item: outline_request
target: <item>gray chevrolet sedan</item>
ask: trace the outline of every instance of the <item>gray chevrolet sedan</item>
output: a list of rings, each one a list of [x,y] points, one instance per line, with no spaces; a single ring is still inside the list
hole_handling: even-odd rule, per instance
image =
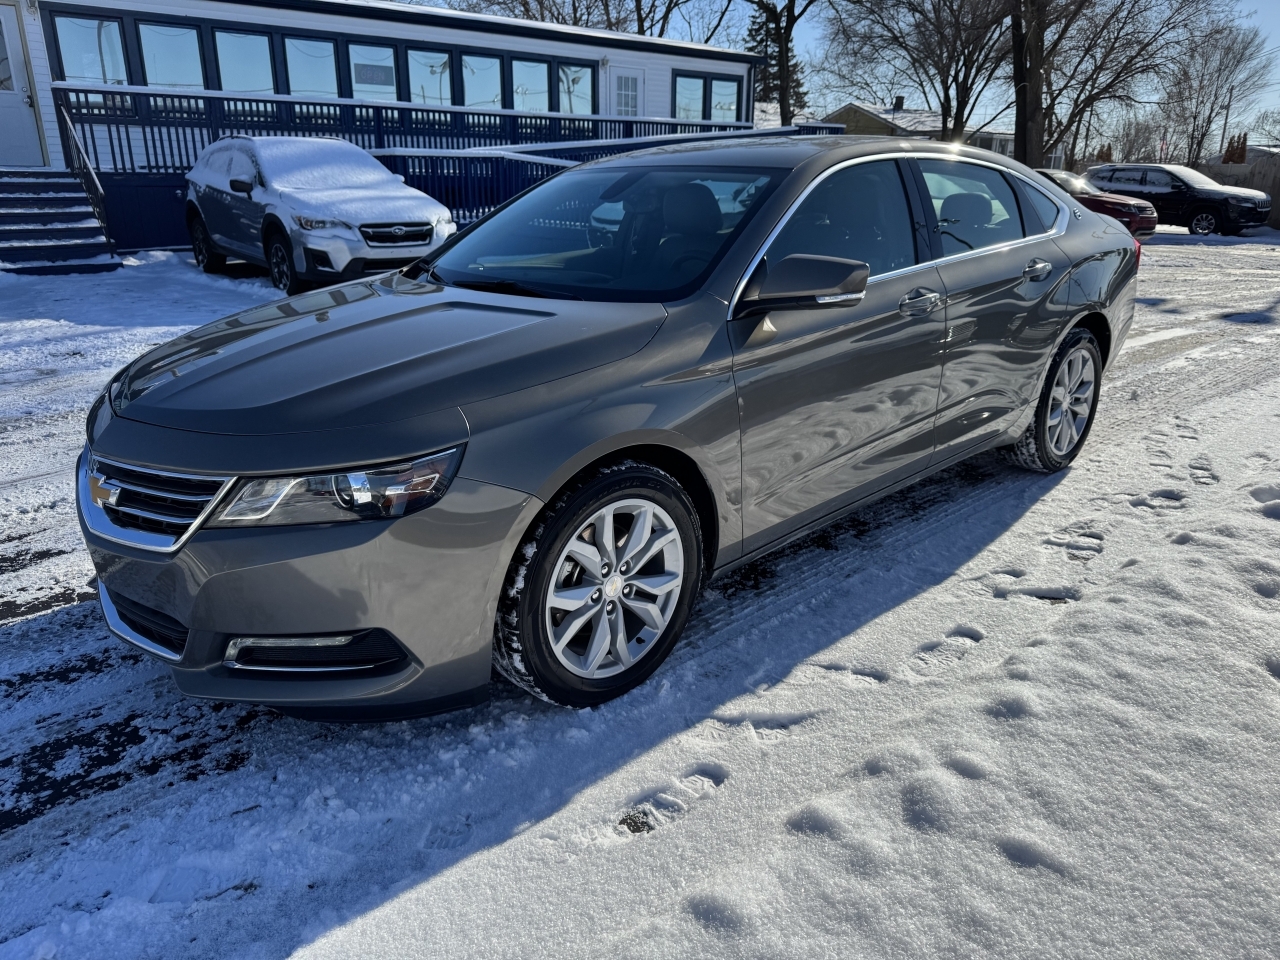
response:
[[[409,717],[483,701],[493,668],[530,693],[567,706],[597,705],[646,681],[676,645],[702,585],[711,578],[950,464],[996,446],[1030,470],[1060,471],[1080,452],[1096,412],[1100,379],[1130,327],[1140,249],[1120,223],[1088,211],[1034,172],[985,151],[917,141],[843,137],[739,140],[653,149],[572,168],[508,203],[405,271],[287,299],[206,325],[149,352],[118,373],[92,408],[78,474],[79,517],[98,575],[99,600],[112,633],[170,664],[179,687],[192,696],[263,703],[304,718],[355,719]]]

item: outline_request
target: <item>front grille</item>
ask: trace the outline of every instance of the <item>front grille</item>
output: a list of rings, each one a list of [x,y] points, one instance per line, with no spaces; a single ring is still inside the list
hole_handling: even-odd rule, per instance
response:
[[[178,655],[183,653],[189,630],[181,622],[162,612],[127,598],[109,589],[109,595],[119,617],[126,625],[146,639]]]
[[[429,223],[413,223],[409,224],[374,224],[364,225],[359,228],[362,236],[370,245],[420,244],[429,244],[433,236],[433,225]]]
[[[1268,198],[1263,200],[1258,201],[1257,205],[1259,210],[1269,211],[1271,207],[1271,200]]]
[[[237,667],[276,671],[359,670],[390,667],[399,664],[407,658],[405,652],[390,633],[380,628],[356,633],[350,642],[341,646],[321,647],[246,647],[240,650],[234,662]]]
[[[134,531],[171,539],[174,545],[187,534],[227,483],[228,478],[180,474],[129,465],[94,457],[90,466],[101,488],[118,490],[111,499],[101,502],[100,506],[108,521],[121,531]]]

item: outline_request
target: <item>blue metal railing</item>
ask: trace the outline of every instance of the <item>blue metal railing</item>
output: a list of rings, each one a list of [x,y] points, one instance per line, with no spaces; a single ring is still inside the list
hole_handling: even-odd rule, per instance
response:
[[[752,124],[738,123],[552,114],[348,100],[305,101],[281,96],[249,97],[212,92],[188,92],[117,86],[86,87],[56,82],[53,94],[99,171],[113,173],[174,173],[189,170],[202,150],[213,141],[231,134],[313,136],[339,136],[367,149],[409,149],[426,153],[548,143],[629,140],[645,137],[720,133],[750,129]]]

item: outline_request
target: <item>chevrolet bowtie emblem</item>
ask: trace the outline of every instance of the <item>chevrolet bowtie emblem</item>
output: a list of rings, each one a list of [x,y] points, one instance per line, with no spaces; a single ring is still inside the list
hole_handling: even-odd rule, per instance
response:
[[[120,489],[95,473],[91,473],[89,479],[89,489],[90,497],[94,504],[100,508],[105,505],[115,505]]]

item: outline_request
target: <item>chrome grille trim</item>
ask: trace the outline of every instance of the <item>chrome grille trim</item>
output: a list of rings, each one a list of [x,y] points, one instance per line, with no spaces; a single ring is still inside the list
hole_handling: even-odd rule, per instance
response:
[[[384,224],[366,224],[359,227],[359,232],[368,244],[380,246],[392,246],[406,244],[428,244],[432,242],[435,226],[431,223],[407,223],[399,224],[388,223]]]
[[[232,488],[237,478],[165,471],[112,460],[96,456],[86,444],[77,465],[77,503],[82,520],[90,531],[106,540],[142,550],[167,554],[176,552],[195,534]],[[90,479],[100,484],[105,483],[122,491],[131,491],[144,496],[174,501],[173,507],[190,506],[194,515],[167,515],[130,504],[99,504],[93,500]],[[123,526],[116,522],[109,511],[115,511],[177,528],[173,534],[163,533]],[[162,478],[218,485],[215,491],[205,496],[164,491]],[[116,479],[110,476],[113,467],[130,475],[154,478],[154,485],[128,478]],[[152,507],[164,508],[164,504],[148,504]]]

